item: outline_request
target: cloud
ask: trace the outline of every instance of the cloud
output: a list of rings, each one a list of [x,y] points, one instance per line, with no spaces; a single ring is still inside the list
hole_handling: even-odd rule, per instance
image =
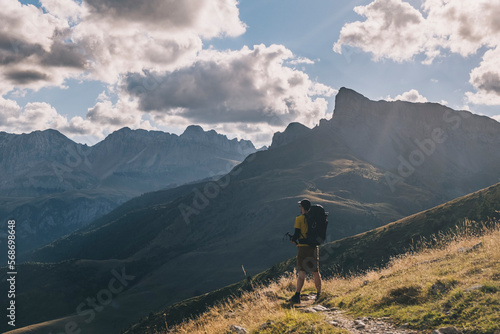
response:
[[[138,71],[143,69],[172,70],[180,66],[185,66],[193,61],[203,45],[203,39],[225,36],[237,36],[243,33],[247,27],[240,21],[236,0],[197,0],[175,1],[151,0],[142,1],[88,0],[81,1],[65,0],[40,0],[43,9],[30,5],[23,5],[18,1],[0,0],[1,11],[0,16],[0,76],[0,96],[16,88],[27,88],[35,90],[49,86],[62,86],[66,79],[77,77],[100,80],[113,85],[123,73]]]
[[[457,53],[463,56],[467,56],[475,53],[483,46],[492,47],[498,45],[499,41],[500,26],[498,23],[498,16],[500,13],[500,3],[487,0],[478,0],[474,1],[462,0],[453,0],[449,1],[435,0],[426,0],[423,6],[423,10],[428,14],[426,19],[427,31],[432,31],[432,36],[435,41],[436,47],[448,49],[452,52]]]
[[[246,27],[240,20],[236,0],[216,0],[212,1],[198,0],[176,1],[150,0],[146,1],[85,0],[82,5],[83,12],[80,23],[73,28],[72,36],[75,42],[82,47],[91,58],[90,77],[109,83],[115,83],[122,73],[137,72],[147,69],[159,71],[171,70],[191,64],[203,47],[203,39],[225,36],[237,36],[245,32]]]
[[[86,142],[95,142],[104,139],[106,135],[121,128],[126,126],[135,129],[139,128],[149,130],[157,129],[148,122],[142,119],[143,112],[138,112],[136,104],[132,101],[127,101],[119,100],[114,106],[106,94],[101,94],[99,100],[93,107],[88,109],[87,115],[83,118],[79,116],[75,116],[69,120],[64,116],[58,113],[56,109],[48,103],[42,102],[34,102],[26,104],[23,108],[16,101],[0,97],[0,126],[2,130],[12,133],[28,133],[36,130],[55,129],[70,137],[84,136]]]
[[[149,130],[153,128],[148,121],[143,121],[142,118],[143,113],[139,111],[135,102],[124,99],[120,99],[114,105],[107,95],[104,93],[100,95],[99,100],[91,109],[89,107],[85,122],[90,122],[95,127],[101,129],[101,133],[110,132],[114,131],[126,126],[133,128],[141,128]]]
[[[366,52],[371,52],[375,60],[379,60],[383,58],[390,58],[398,62],[409,60],[416,54],[422,52],[427,37],[421,31],[422,24],[425,20],[420,12],[407,3],[400,0],[377,0],[366,6],[359,6],[354,8],[354,12],[367,18],[364,22],[356,22],[348,23],[341,28],[340,36],[334,47],[334,52],[342,53],[342,45],[347,45],[359,48]]]
[[[245,47],[238,51],[221,52],[208,50],[200,54],[198,59],[192,66],[165,73],[131,73],[125,78],[123,89],[133,96],[139,98],[139,109],[166,117],[182,117],[193,123],[213,124],[218,123],[268,123],[272,125],[285,125],[292,121],[300,121],[307,125],[313,124],[325,115],[327,106],[325,98],[334,94],[335,90],[327,86],[311,81],[307,74],[283,65],[286,60],[295,58],[291,51],[280,45],[257,45],[252,49]]]
[[[86,62],[78,46],[66,41],[70,27],[67,20],[58,18],[32,5],[21,5],[18,1],[0,0],[0,5],[3,9],[0,13],[0,60],[0,94],[2,95],[16,87],[36,89],[49,85],[60,86],[67,78],[78,76],[85,67]]]
[[[396,96],[395,98],[391,98],[389,95],[386,99],[388,101],[398,101],[396,100],[418,103],[423,103],[428,102],[427,98],[421,95],[420,94],[417,90],[413,89],[409,91]]]
[[[42,129],[59,129],[64,128],[67,124],[67,119],[57,113],[57,111],[50,104],[43,102],[37,102],[29,103],[22,109],[15,101],[2,98],[0,98],[0,107],[3,109],[0,117],[0,126],[10,132],[19,133],[32,131]]]
[[[124,79],[120,87],[123,100],[128,100],[127,95],[136,100],[140,110],[147,113],[155,125],[184,127],[189,124],[197,124],[223,132],[230,136],[244,137],[253,141],[257,145],[268,144],[274,132],[280,131],[291,122],[300,122],[308,126],[314,126],[326,115],[328,104],[326,99],[337,92],[331,87],[311,80],[306,73],[285,65],[297,59],[290,50],[281,45],[256,45],[252,49],[245,47],[237,51],[225,51],[205,50],[199,53],[197,60],[192,65],[168,72],[157,72],[129,73]]]
[[[484,55],[481,65],[471,71],[470,80],[477,92],[468,92],[466,95],[471,103],[496,105],[500,104],[500,95],[499,80],[500,76],[498,50],[500,46],[500,24],[498,20],[500,13],[500,3],[483,0],[472,1],[464,0],[425,0],[422,6],[422,12],[401,0],[376,0],[366,6],[354,7],[355,12],[365,17],[365,21],[358,21],[345,24],[341,30],[340,35],[333,48],[335,52],[342,53],[345,46],[354,47],[373,54],[374,60],[389,59],[400,62],[413,60],[416,55],[425,55],[424,63],[429,64],[433,62],[436,57],[444,57],[450,52],[459,54],[464,57],[477,53],[481,48],[485,47],[489,49]]]
[[[190,31],[205,38],[211,38],[222,35],[237,36],[245,32],[245,27],[239,19],[239,13],[236,0],[215,0],[211,1],[201,0],[172,1],[156,0],[139,1],[131,0],[86,0],[85,4],[88,9],[87,21],[100,24],[107,24],[122,28],[127,28],[131,25],[142,30],[176,33]]]
[[[479,66],[471,71],[470,78],[470,83],[475,87],[477,91],[476,93],[468,92],[466,93],[469,103],[493,105],[500,105],[500,45],[494,49],[486,51],[483,57],[483,59]]]
[[[492,116],[491,118],[499,122],[500,122],[500,115],[494,115],[496,116]]]
[[[313,64],[316,62],[312,60],[304,57],[298,57],[294,59],[289,61],[288,64],[292,65],[307,64]]]

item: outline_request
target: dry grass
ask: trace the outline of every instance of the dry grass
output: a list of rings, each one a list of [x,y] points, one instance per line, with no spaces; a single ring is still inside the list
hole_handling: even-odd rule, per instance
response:
[[[470,333],[496,333],[500,328],[500,227],[498,222],[488,229],[472,232],[468,230],[466,221],[459,230],[445,236],[441,235],[421,243],[410,253],[393,258],[386,268],[369,271],[365,274],[346,278],[337,277],[323,281],[323,296],[321,303],[326,306],[344,308],[354,317],[359,316],[390,317],[396,324],[409,323],[412,328],[427,330],[441,326],[453,325],[466,330]],[[260,326],[268,322],[281,323],[284,333],[304,333],[303,327],[296,325],[301,323],[311,327],[324,322],[320,315],[310,316],[294,310],[285,300],[293,294],[295,287],[295,279],[293,275],[288,275],[267,286],[261,287],[211,309],[197,318],[170,329],[168,333],[227,333],[232,324],[247,328],[251,333],[278,333],[278,331],[259,331]],[[307,279],[302,293],[315,290],[312,280]],[[320,325],[315,332],[341,332],[332,328],[326,331]]]
[[[500,231],[497,223],[491,229],[472,233],[465,229],[443,238],[448,240],[448,244],[432,240],[421,247],[432,244],[433,248],[421,248],[408,254],[394,258],[386,268],[371,271],[364,275],[352,277],[348,279],[336,278],[324,282],[325,290],[332,294],[326,305],[346,308],[353,316],[370,315],[377,317],[388,316],[398,324],[407,323],[418,329],[434,328],[443,325],[454,325],[473,333],[495,333],[500,327]]]
[[[199,317],[175,327],[169,332],[182,333],[205,333],[209,334],[224,333],[229,329],[231,325],[238,325],[246,328],[253,327],[257,324],[267,323],[266,321],[280,318],[286,316],[286,310],[281,307],[285,295],[290,293],[294,288],[291,276],[281,277],[280,280],[264,287],[260,287],[251,292],[247,292],[238,298],[229,300],[222,304],[212,308],[208,311]]]

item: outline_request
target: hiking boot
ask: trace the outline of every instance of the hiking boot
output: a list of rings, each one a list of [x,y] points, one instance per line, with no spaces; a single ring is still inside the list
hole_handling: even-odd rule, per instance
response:
[[[319,292],[316,293],[315,301],[318,301],[320,298],[321,293]]]
[[[294,304],[300,304],[301,299],[300,298],[300,293],[295,293],[295,295],[290,298],[289,301]]]

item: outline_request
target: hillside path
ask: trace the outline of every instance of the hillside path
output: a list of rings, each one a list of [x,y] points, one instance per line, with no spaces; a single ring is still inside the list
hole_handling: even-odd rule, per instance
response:
[[[363,317],[354,319],[344,313],[346,312],[335,308],[327,308],[319,304],[314,303],[315,294],[311,294],[309,295],[302,295],[302,300],[300,305],[295,306],[296,309],[302,312],[309,313],[323,313],[326,317],[326,321],[333,326],[345,329],[354,334],[415,334],[421,332],[403,327],[404,325],[397,328],[389,322],[390,318],[383,318]]]

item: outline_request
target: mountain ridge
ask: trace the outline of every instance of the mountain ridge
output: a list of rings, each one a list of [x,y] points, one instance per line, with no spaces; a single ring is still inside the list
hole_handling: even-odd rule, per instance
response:
[[[4,133],[0,137],[0,190],[2,194],[0,201],[0,218],[6,220],[14,218],[20,221],[18,240],[21,244],[20,249],[27,251],[70,233],[100,217],[127,200],[146,192],[174,186],[225,173],[256,149],[250,141],[234,139],[230,140],[224,135],[198,127],[198,132],[180,136],[160,131],[134,130],[123,128],[112,133],[100,142],[92,146],[75,143],[58,131],[52,129],[17,135]],[[0,229],[0,235],[6,236],[6,225]]]

